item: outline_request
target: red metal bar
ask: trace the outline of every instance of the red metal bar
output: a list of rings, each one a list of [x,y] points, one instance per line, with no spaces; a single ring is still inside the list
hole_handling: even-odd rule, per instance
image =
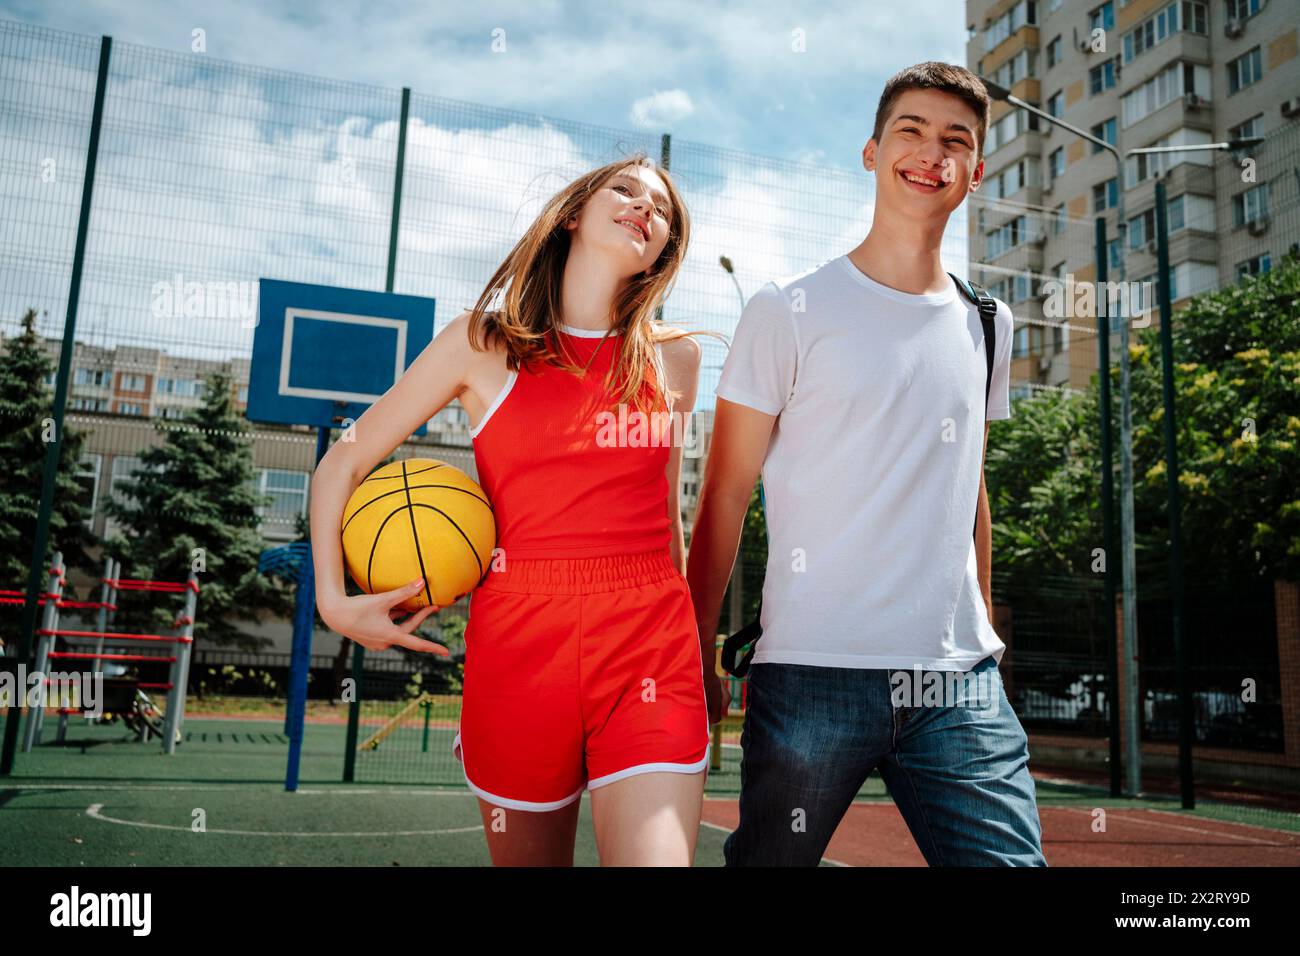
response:
[[[177,593],[192,589],[197,593],[198,589],[197,581],[191,582],[173,582],[138,579],[100,579],[105,583],[119,590],[161,591]]]
[[[44,635],[71,637],[100,638],[119,640],[157,641],[179,643],[192,643],[193,638],[189,636],[141,635],[135,635],[123,633],[51,629],[39,628],[36,633]]]

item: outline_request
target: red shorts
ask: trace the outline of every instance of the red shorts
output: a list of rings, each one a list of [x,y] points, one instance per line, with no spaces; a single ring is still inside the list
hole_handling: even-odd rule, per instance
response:
[[[467,628],[462,711],[453,750],[461,761],[469,788],[486,801],[509,808],[536,811],[556,810],[578,799],[583,790],[649,771],[700,773],[708,761],[710,739],[700,646],[688,584],[665,551],[580,559],[507,559],[506,570],[492,572],[472,594]]]

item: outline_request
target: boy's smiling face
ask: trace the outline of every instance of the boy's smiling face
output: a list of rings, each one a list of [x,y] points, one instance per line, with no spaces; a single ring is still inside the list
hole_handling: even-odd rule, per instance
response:
[[[973,109],[957,95],[932,89],[908,89],[899,96],[883,126],[880,139],[869,139],[863,153],[864,168],[877,174],[876,204],[894,214],[929,220],[945,220],[979,184],[984,171],[977,140],[979,121]]]

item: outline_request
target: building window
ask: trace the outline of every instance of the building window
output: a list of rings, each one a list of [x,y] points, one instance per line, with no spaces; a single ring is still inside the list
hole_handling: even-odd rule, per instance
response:
[[[1270,183],[1262,183],[1233,197],[1233,204],[1234,226],[1241,226],[1268,218],[1270,211]]]
[[[1021,274],[1013,277],[1011,284],[1011,301],[1018,302],[1027,300],[1035,296],[1038,291],[1038,283],[1030,274]]]
[[[1236,276],[1238,281],[1247,276],[1257,276],[1271,271],[1271,255],[1266,252],[1236,264]]]
[[[1128,236],[1130,249],[1137,249],[1144,245],[1149,238],[1155,239],[1154,210],[1147,211],[1128,220]]]
[[[990,199],[1004,199],[1027,187],[1039,186],[1038,161],[1032,157],[1026,157],[1000,171],[989,178],[987,186]]]
[[[1240,90],[1257,82],[1262,76],[1261,48],[1257,46],[1241,56],[1227,63],[1228,85],[1229,95],[1234,94]]]
[[[1193,150],[1184,152],[1160,153],[1142,153],[1128,156],[1125,161],[1125,176],[1126,188],[1133,188],[1142,181],[1160,175],[1182,163],[1191,163],[1206,166],[1213,165],[1212,152],[1204,150]],[[1196,145],[1212,143],[1211,133],[1201,130],[1181,129],[1148,145],[1155,146]]]
[[[1249,119],[1229,129],[1229,139],[1234,140],[1247,139],[1263,135],[1263,114],[1257,114]]]
[[[1020,358],[1029,355],[1029,331],[1028,326],[1023,326],[1016,330],[1013,339],[1013,358]]]
[[[1023,79],[1036,76],[1036,52],[1028,49],[1021,51],[994,71],[992,78],[995,82],[1008,88]]]
[[[131,373],[122,373],[119,380],[121,391],[142,392],[145,387],[145,379],[143,375]]]
[[[1049,156],[1050,174],[1053,180],[1063,175],[1066,165],[1064,147],[1055,149]]]
[[[1122,263],[1122,251],[1118,239],[1111,239],[1107,241],[1107,248],[1109,268],[1114,269],[1119,269]]]
[[[1093,136],[1114,146],[1117,141],[1117,119],[1113,117],[1101,123],[1093,125],[1090,131]],[[1092,147],[1092,153],[1102,152],[1102,147],[1094,143]]]
[[[1061,37],[1059,34],[1049,42],[1046,47],[1046,67],[1049,69],[1061,61]]]
[[[271,497],[270,503],[259,508],[259,516],[263,522],[293,526],[297,518],[306,514],[310,472],[272,469],[261,469],[258,492]]]
[[[1122,99],[1122,122],[1124,127],[1128,127],[1187,93],[1195,93],[1199,102],[1209,102],[1209,67],[1188,63],[1178,62],[1172,64],[1134,90],[1124,95]]]
[[[1038,131],[1038,118],[1034,115],[1022,110],[1014,110],[995,122],[990,124],[985,149],[986,153],[992,153],[1026,131]]]
[[[1032,0],[1022,0],[989,25],[984,34],[984,51],[989,52],[1022,27],[1037,24],[1036,3]]]
[[[239,403],[246,404],[248,397],[248,388],[245,384],[239,387],[237,394],[237,400]]]
[[[1052,117],[1060,117],[1063,112],[1063,91],[1057,91],[1048,98],[1046,106],[1046,110]]]
[[[1118,183],[1117,178],[1112,178],[1093,186],[1093,212],[1100,212],[1118,205]]]
[[[141,405],[137,403],[118,403],[118,412],[124,415],[139,416],[143,416],[143,409]]]
[[[1107,2],[1089,12],[1089,31],[1114,29],[1114,2]]]
[[[1052,211],[1052,235],[1060,235],[1065,232],[1066,224],[1066,215],[1065,204],[1063,203],[1056,206]]]
[[[1158,45],[1179,31],[1183,31],[1201,35],[1207,35],[1208,14],[1205,4],[1191,0],[1175,0],[1124,35],[1122,43],[1124,63],[1128,63],[1144,52]]]
[[[74,385],[85,386],[104,387],[107,382],[107,371],[102,369],[93,369],[82,367],[77,367],[74,372]]]
[[[1090,69],[1089,73],[1090,93],[1096,95],[1112,88],[1116,85],[1116,76],[1113,58]]]
[[[1258,13],[1263,6],[1264,0],[1225,0],[1226,19],[1245,20]]]
[[[998,257],[1028,239],[1026,217],[1022,215],[1014,218],[991,232],[987,234],[987,255],[992,258]]]

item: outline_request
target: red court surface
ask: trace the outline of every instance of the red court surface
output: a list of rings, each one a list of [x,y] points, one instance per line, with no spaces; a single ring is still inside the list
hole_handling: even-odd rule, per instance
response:
[[[1106,832],[1093,832],[1093,812],[1084,808],[1040,807],[1044,851],[1049,867],[1103,866],[1171,867],[1300,866],[1300,834],[1242,824],[1228,823],[1159,810],[1116,808],[1106,810]],[[895,805],[889,802],[852,804],[826,850],[825,862],[853,866],[926,866],[924,860]],[[737,800],[705,798],[703,824],[731,832],[739,821]]]

